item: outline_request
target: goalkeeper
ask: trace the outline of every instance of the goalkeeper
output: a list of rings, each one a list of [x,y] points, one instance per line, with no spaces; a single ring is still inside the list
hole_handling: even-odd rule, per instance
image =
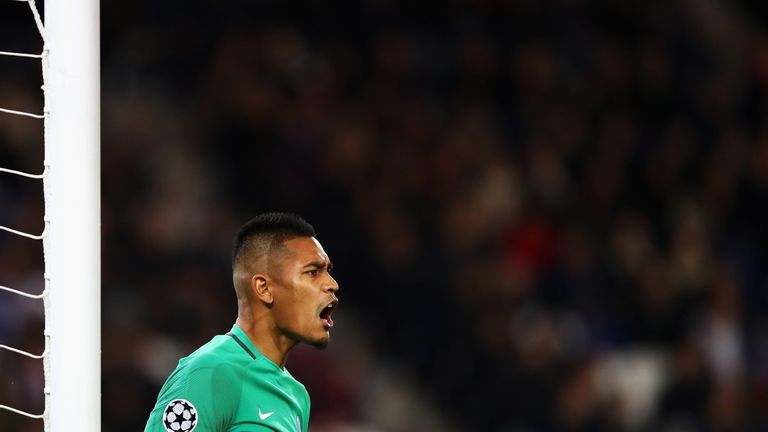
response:
[[[288,351],[300,341],[322,349],[329,343],[332,313],[337,304],[338,285],[330,274],[331,262],[315,236],[314,228],[298,216],[284,213],[271,213],[257,216],[242,227],[237,235],[232,255],[233,280],[238,304],[238,319],[228,334],[217,336],[187,357],[183,358],[163,386],[144,432],[249,432],[268,431],[305,432],[308,428],[310,400],[306,389],[285,368]]]

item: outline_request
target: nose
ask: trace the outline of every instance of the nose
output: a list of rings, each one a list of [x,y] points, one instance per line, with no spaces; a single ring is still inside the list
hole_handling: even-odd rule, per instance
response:
[[[339,287],[338,283],[336,281],[332,276],[328,275],[328,284],[326,287],[326,291],[327,291],[334,294],[338,292],[340,288]]]

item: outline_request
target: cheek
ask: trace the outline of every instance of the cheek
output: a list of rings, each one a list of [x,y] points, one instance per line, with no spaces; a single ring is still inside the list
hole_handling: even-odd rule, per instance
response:
[[[305,297],[293,297],[284,299],[276,304],[273,312],[279,327],[297,329],[310,323],[313,307]]]

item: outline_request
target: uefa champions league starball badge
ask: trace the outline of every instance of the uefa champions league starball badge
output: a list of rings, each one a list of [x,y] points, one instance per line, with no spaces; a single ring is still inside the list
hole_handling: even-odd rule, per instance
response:
[[[192,432],[198,424],[198,414],[196,409],[192,403],[183,399],[176,399],[169,403],[163,414],[163,424],[167,432]]]

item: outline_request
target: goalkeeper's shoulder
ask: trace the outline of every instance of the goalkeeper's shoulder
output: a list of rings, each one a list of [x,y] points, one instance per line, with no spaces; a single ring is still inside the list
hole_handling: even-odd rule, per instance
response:
[[[157,402],[146,425],[145,432],[164,432],[170,430],[185,431],[184,427],[193,427],[202,432],[219,432],[227,430],[233,419],[240,400],[242,384],[236,367],[212,356],[206,355],[187,358],[179,367],[160,392]],[[184,419],[176,426],[170,419]]]
[[[186,373],[188,381],[192,383],[196,382],[201,385],[208,385],[213,389],[217,388],[222,389],[226,389],[232,387],[240,387],[244,371],[242,365],[232,361],[226,357],[218,355],[214,352],[205,352],[190,358],[186,368]]]
[[[231,338],[224,335],[220,335],[215,337],[210,341],[203,345],[183,360],[187,363],[185,367],[191,372],[202,370],[215,370],[223,374],[241,372],[243,362],[237,356],[238,351]]]
[[[214,340],[203,346],[185,358],[181,360],[169,386],[175,393],[203,400],[210,397],[214,397],[230,399],[237,399],[241,391],[244,372],[243,365],[233,359],[222,350],[220,345],[214,343]]]

